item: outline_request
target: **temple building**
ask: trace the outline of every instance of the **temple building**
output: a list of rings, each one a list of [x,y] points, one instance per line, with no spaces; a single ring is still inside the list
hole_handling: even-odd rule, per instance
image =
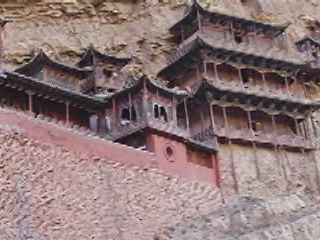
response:
[[[289,43],[286,36],[286,29],[290,24],[275,25],[204,10],[196,1],[187,8],[183,18],[171,27],[170,31],[177,46],[177,51],[170,56],[168,64],[159,72],[156,80],[140,72],[128,72],[123,69],[134,65],[134,57],[121,58],[100,52],[91,45],[87,49],[78,63],[74,65],[66,64],[50,57],[41,51],[27,63],[13,71],[4,71],[0,76],[0,99],[2,105],[8,105],[36,116],[51,118],[73,125],[77,125],[90,129],[106,139],[154,153],[161,168],[171,174],[199,179],[221,187],[222,183],[220,166],[230,165],[230,175],[233,179],[234,189],[238,193],[237,174],[234,164],[235,159],[234,146],[243,146],[249,148],[254,157],[258,174],[259,174],[259,150],[264,149],[272,151],[279,159],[281,154],[294,154],[312,160],[312,151],[317,148],[318,128],[313,115],[320,107],[319,101],[309,99],[312,86],[318,82],[320,72],[317,63],[319,43],[311,37],[303,39],[295,44]],[[312,65],[305,59],[312,59]]]

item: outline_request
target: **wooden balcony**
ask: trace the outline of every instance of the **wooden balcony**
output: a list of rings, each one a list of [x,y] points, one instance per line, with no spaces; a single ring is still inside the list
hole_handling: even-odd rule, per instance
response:
[[[109,135],[112,141],[128,136],[143,129],[147,127],[148,125],[147,121],[141,119],[137,121],[133,121],[121,124],[120,122],[115,124],[110,128],[112,129],[108,131],[107,135]]]
[[[277,98],[287,100],[296,101],[300,101],[302,100],[298,93],[286,91],[285,89],[277,89],[266,87],[262,85],[244,84],[241,83],[239,78],[239,81],[221,80],[214,78],[206,76],[203,76],[210,80],[212,85],[219,87],[219,88],[233,91],[237,91],[241,90],[243,92],[247,94],[253,94],[262,96],[266,96],[272,98]]]
[[[308,150],[317,149],[318,145],[315,140],[311,139],[307,139],[303,137],[300,137],[294,134],[286,134],[288,135],[270,133],[254,132],[248,129],[240,129],[228,128],[228,129],[221,127],[216,127],[215,131],[215,135],[220,138],[225,138],[233,140],[236,142],[254,142],[259,145],[272,146],[276,145],[285,147],[293,149],[304,149]]]
[[[156,119],[150,116],[147,120],[143,119],[138,120],[121,124],[122,123],[116,123],[112,128],[107,134],[111,137],[111,140],[116,140],[130,135],[134,133],[142,130],[148,127],[160,131],[180,137],[187,138],[189,138],[190,135],[188,130],[179,127],[172,121],[167,122],[163,120],[159,119]]]

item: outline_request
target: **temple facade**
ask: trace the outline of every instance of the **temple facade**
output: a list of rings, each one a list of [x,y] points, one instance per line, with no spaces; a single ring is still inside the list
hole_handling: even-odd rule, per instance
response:
[[[238,173],[234,166],[239,151],[248,151],[253,157],[257,175],[259,179],[259,157],[262,151],[272,152],[272,156],[279,160],[282,155],[303,158],[307,161],[314,161],[312,153],[318,146],[318,126],[313,113],[320,108],[320,103],[315,99],[311,99],[313,88],[319,81],[318,55],[319,43],[316,37],[317,25],[312,28],[314,33],[292,45],[287,40],[286,29],[290,24],[274,25],[205,10],[196,1],[188,7],[182,19],[171,27],[170,31],[177,46],[177,51],[170,56],[167,64],[154,79],[134,69],[134,57],[121,58],[100,52],[91,45],[77,64],[69,65],[51,58],[41,51],[27,63],[13,71],[2,71],[0,78],[0,100],[2,105],[8,105],[37,116],[41,116],[87,128],[109,140],[154,153],[161,168],[171,174],[197,179],[223,188],[223,185],[232,185],[235,192],[240,191],[237,183]],[[1,29],[5,26],[7,20],[2,20]]]

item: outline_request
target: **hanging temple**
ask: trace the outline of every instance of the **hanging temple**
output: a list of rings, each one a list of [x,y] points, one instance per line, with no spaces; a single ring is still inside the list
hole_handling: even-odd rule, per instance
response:
[[[190,164],[201,169],[201,178],[219,186],[219,149],[221,145],[235,144],[248,146],[252,148],[284,149],[291,152],[307,153],[318,148],[319,125],[315,117],[316,112],[320,107],[320,102],[313,97],[319,85],[320,68],[319,53],[320,45],[319,24],[310,25],[310,34],[297,42],[293,48],[288,46],[286,31],[289,24],[274,25],[205,10],[197,2],[188,7],[182,19],[169,29],[177,46],[176,52],[171,55],[167,64],[154,79],[134,69],[134,57],[121,58],[100,52],[90,45],[79,62],[73,65],[68,65],[51,58],[41,51],[27,63],[13,71],[2,70],[0,77],[0,97],[1,105],[7,105],[23,111],[27,111],[36,116],[40,115],[90,129],[104,138],[142,150],[161,154],[161,161],[165,162],[168,172],[190,168]],[[1,31],[10,20],[1,19]],[[123,68],[130,69],[125,74]]]

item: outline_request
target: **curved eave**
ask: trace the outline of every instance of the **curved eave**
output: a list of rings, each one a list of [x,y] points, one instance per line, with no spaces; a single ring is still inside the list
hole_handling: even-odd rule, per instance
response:
[[[194,87],[192,97],[188,100],[192,100],[194,98],[202,98],[205,96],[205,92],[208,91],[213,94],[213,98],[217,98],[218,102],[220,96],[226,96],[224,101],[232,103],[238,101],[243,101],[244,106],[248,101],[253,107],[258,107],[258,105],[262,103],[263,105],[272,106],[277,111],[281,111],[284,105],[288,112],[298,112],[302,114],[314,111],[320,109],[320,102],[316,102],[310,103],[299,101],[290,101],[285,99],[263,96],[255,94],[249,94],[244,92],[240,90],[230,90],[222,89],[218,87],[213,85],[207,80],[203,79],[199,85]]]
[[[313,45],[320,48],[320,42],[313,38],[314,37],[308,36],[306,37],[305,37],[295,43],[297,45],[302,45],[308,41]]]
[[[104,100],[92,97],[73,90],[54,85],[48,82],[43,81],[14,72],[5,72],[3,76],[0,76],[3,83],[9,86],[14,87],[19,89],[23,89],[32,90],[40,94],[48,95],[52,98],[62,100],[69,100],[75,104],[83,107],[89,109],[103,109],[106,105],[107,102]]]
[[[218,52],[215,57],[224,61],[237,63],[239,61],[233,60],[240,57],[245,60],[245,59],[249,59],[248,62],[243,61],[244,64],[258,67],[262,67],[268,69],[274,69],[270,66],[275,65],[280,66],[279,70],[288,69],[292,70],[303,69],[305,64],[300,64],[292,62],[280,60],[279,59],[269,58],[248,53],[240,52],[235,49],[234,50],[221,48],[222,47],[216,47],[209,44],[198,35],[197,38],[190,43],[183,52],[170,63],[158,72],[157,76],[169,78],[167,80],[172,80],[175,76],[174,74],[179,66],[184,66],[188,64],[183,64],[184,60],[191,61],[190,59],[203,60],[203,53],[199,50],[203,50],[211,52]],[[254,60],[252,64],[250,60]]]
[[[93,45],[90,45],[87,49],[84,55],[77,64],[77,66],[83,67],[84,66],[93,66],[93,58],[94,56],[103,61],[109,63],[114,64],[122,68],[123,67],[130,63],[133,59],[133,56],[126,57],[120,58],[122,57],[117,57],[113,55],[109,54],[106,54],[102,53],[93,47]]]
[[[256,21],[226,14],[217,12],[211,12],[201,7],[201,5],[196,1],[194,1],[194,2],[187,14],[180,20],[172,26],[169,30],[171,34],[180,34],[181,26],[182,25],[186,24],[193,18],[197,18],[197,12],[198,10],[201,15],[207,16],[211,18],[215,18],[226,19],[235,23],[239,23],[238,25],[240,26],[245,24],[249,25],[251,24],[255,24],[258,28],[265,29],[265,34],[268,35],[268,31],[270,30],[276,32],[273,37],[275,37],[280,34],[284,32],[286,29],[291,23],[282,24],[274,25],[263,23],[265,22]]]
[[[62,63],[62,62],[55,60],[46,55],[42,50],[39,54],[38,54],[27,63],[20,67],[14,70],[16,71],[14,72],[25,75],[29,75],[34,72],[37,72],[33,70],[36,69],[46,66],[68,73],[75,75],[79,77],[83,78],[87,76],[92,73],[92,69],[88,69],[80,68]]]
[[[106,98],[111,99],[112,99],[120,97],[127,97],[129,93],[135,93],[140,91],[143,89],[144,81],[146,84],[146,86],[149,92],[151,90],[155,90],[155,92],[157,92],[162,96],[172,99],[173,96],[180,98],[187,97],[189,94],[185,91],[172,89],[168,88],[160,83],[156,82],[156,80],[153,80],[147,77],[148,76],[144,76],[139,79],[135,79],[133,76],[132,79],[133,83],[128,87],[123,89],[121,89]]]

